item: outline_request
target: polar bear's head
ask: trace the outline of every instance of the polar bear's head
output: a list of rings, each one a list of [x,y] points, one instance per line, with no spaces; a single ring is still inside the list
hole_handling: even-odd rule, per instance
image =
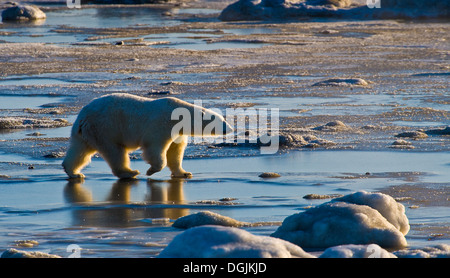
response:
[[[233,131],[233,129],[230,124],[228,124],[222,115],[220,110],[216,109],[208,109],[196,104],[202,101],[194,101],[195,104],[191,104],[187,102],[174,98],[167,98],[170,104],[173,108],[171,115],[171,119],[174,123],[172,130],[172,136],[186,135],[191,136],[218,136],[227,134]]]

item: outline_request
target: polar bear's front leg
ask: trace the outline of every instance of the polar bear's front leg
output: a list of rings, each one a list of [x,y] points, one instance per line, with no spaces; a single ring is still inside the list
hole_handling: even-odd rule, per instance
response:
[[[63,168],[70,178],[84,178],[85,176],[80,172],[90,161],[91,157],[95,152],[95,150],[87,145],[81,138],[77,137],[72,137],[70,142],[70,146],[66,154],[66,156],[62,164]]]
[[[181,136],[176,140],[180,142],[172,142],[167,152],[167,164],[170,169],[172,173],[172,177],[181,178],[188,178],[192,177],[192,173],[185,171],[182,167],[182,161],[184,156],[184,152],[187,145],[187,136]]]

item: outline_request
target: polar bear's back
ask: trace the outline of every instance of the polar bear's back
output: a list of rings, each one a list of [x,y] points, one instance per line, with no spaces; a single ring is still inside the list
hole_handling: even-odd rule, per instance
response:
[[[84,107],[83,107],[78,116],[77,121],[89,122],[103,124],[118,124],[118,121],[127,122],[137,113],[142,110],[145,102],[139,98],[131,95],[123,94],[113,94],[97,98],[92,101]]]
[[[161,123],[170,120],[170,113],[166,112],[173,101],[169,99],[159,99],[155,100],[143,97],[136,96],[129,94],[112,94],[97,98],[82,108],[72,128],[72,136],[82,135],[82,137],[89,138],[104,136],[116,137],[117,141],[121,141],[125,140],[124,138],[139,140],[139,137],[145,132],[151,132],[155,123]]]

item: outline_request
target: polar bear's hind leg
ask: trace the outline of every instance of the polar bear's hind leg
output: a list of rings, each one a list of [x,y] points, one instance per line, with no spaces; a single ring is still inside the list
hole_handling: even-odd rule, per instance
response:
[[[127,149],[125,147],[118,145],[103,144],[101,149],[98,150],[100,154],[103,158],[109,165],[114,175],[122,179],[133,178],[139,175],[139,171],[130,169],[130,161]]]
[[[155,147],[144,147],[142,148],[143,152],[142,155],[145,161],[149,163],[151,166],[148,170],[146,174],[149,176],[155,173],[159,172],[166,167],[167,163],[166,154],[167,151],[167,147],[157,147],[153,146]]]

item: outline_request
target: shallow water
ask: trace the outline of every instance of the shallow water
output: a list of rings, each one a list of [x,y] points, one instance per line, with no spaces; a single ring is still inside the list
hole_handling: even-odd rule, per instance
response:
[[[41,43],[64,44],[80,43],[89,40],[90,35],[77,32],[62,32],[54,31],[61,27],[68,28],[97,28],[101,29],[131,27],[148,27],[173,26],[184,23],[184,20],[165,15],[165,13],[174,14],[219,14],[220,10],[211,9],[181,8],[166,9],[149,7],[137,7],[130,6],[115,8],[94,8],[72,9],[67,10],[63,9],[47,12],[47,19],[33,23],[3,23],[0,30],[12,34],[6,35],[0,35],[0,41],[20,43]],[[265,44],[241,42],[222,42],[208,43],[206,39],[217,38],[221,35],[205,34],[205,30],[197,30],[202,33],[171,33],[137,37],[125,37],[101,38],[94,40],[98,42],[109,43],[130,39],[143,39],[148,42],[155,42],[154,48],[166,47],[180,49],[202,50],[200,51],[230,48],[251,48],[260,47]],[[264,33],[273,32],[273,30],[262,28],[254,29],[230,29],[226,33],[239,34]]]
[[[274,231],[285,217],[329,200],[307,200],[302,197],[308,194],[345,194],[359,190],[378,191],[390,186],[411,186],[411,190],[420,185],[429,188],[448,186],[450,163],[449,153],[426,153],[327,151],[304,151],[275,156],[208,159],[185,159],[184,168],[193,172],[193,179],[170,179],[167,169],[149,178],[143,175],[132,181],[121,181],[112,176],[105,162],[96,158],[85,170],[86,178],[84,182],[69,182],[60,166],[61,159],[43,160],[15,155],[0,155],[0,173],[10,175],[0,183],[0,219],[3,227],[0,232],[0,250],[15,246],[16,240],[37,240],[40,246],[32,248],[66,256],[65,249],[72,242],[83,248],[82,256],[91,257],[151,257],[156,255],[180,230],[170,227],[172,221],[182,216],[204,210],[210,210],[242,221],[253,222],[266,222],[267,226],[246,228],[255,233],[267,235]],[[426,205],[407,209],[406,213],[413,228],[406,237],[411,247],[428,246],[430,237],[436,243],[450,243],[448,233],[435,237],[449,226],[450,210],[448,204]],[[282,177],[274,179],[262,179],[257,176],[264,171],[278,172]],[[132,167],[144,173],[148,165],[140,160],[132,160]],[[410,193],[406,189],[401,196],[408,197]],[[220,201],[224,198],[232,198],[231,201]],[[34,169],[27,169],[32,164]]]
[[[0,95],[0,109],[12,109],[39,108],[43,105],[51,103],[56,102],[55,97],[47,96],[24,96],[4,95]]]

